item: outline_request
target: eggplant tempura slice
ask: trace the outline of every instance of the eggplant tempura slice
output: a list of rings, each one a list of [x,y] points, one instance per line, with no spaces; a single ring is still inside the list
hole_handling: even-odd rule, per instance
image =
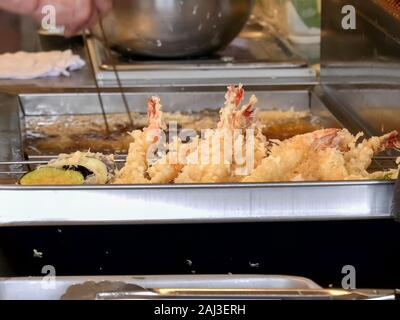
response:
[[[113,155],[109,155],[107,156],[100,153],[82,152],[79,151],[72,154],[61,154],[57,159],[50,161],[46,167],[50,167],[54,168],[72,170],[80,172],[84,177],[84,184],[108,184],[114,177],[116,168]]]
[[[60,169],[48,167],[41,167],[26,174],[19,180],[19,184],[24,186],[47,185],[84,185],[84,176],[80,172],[71,170]]]

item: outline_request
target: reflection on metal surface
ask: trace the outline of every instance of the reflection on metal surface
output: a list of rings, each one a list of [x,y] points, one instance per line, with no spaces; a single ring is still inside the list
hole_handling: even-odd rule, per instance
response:
[[[380,0],[340,0],[336,1],[324,1],[323,5],[321,59],[321,74],[323,82],[348,83],[352,82],[365,83],[398,83],[400,76],[400,41],[398,37],[400,26],[400,20],[387,5],[388,1]],[[352,5],[356,8],[357,16],[356,30],[343,30],[342,25],[342,8],[346,5]]]
[[[166,300],[184,300],[204,298],[214,300],[228,299],[301,300],[396,300],[395,290],[358,290],[350,291],[339,289],[323,289],[312,281],[306,278],[289,276],[267,275],[171,275],[167,276],[140,276],[86,277],[56,277],[54,290],[43,290],[41,278],[0,279],[0,299],[13,299],[20,300],[24,299],[73,300]]]
[[[81,294],[94,299],[99,291],[117,291],[128,287],[132,291],[132,286],[136,286],[134,290],[138,291],[155,294],[154,289],[159,288],[165,288],[184,289],[190,288],[214,290],[219,289],[234,289],[239,290],[252,288],[253,289],[259,289],[274,288],[284,290],[292,289],[299,290],[319,290],[322,288],[311,280],[302,277],[275,275],[167,275],[156,275],[154,276],[147,275],[143,276],[103,276],[67,277],[57,276],[54,290],[42,290],[42,278],[16,278],[0,279],[0,299],[37,299],[41,300],[46,299],[54,300],[68,298],[84,298]]]
[[[7,172],[21,171],[24,168],[18,162],[23,160],[22,153],[23,155],[23,150],[20,133],[21,133],[20,124],[18,98],[14,96],[4,94],[0,94],[0,162],[8,162],[12,161],[17,162],[4,165],[0,165],[0,178],[1,176],[1,171],[5,173],[6,178],[8,179]]]
[[[400,221],[400,175],[399,175],[395,186],[393,199],[391,207],[391,215],[398,221]]]
[[[277,183],[248,185],[244,184],[214,185],[114,186],[62,187],[38,187],[0,186],[0,203],[7,203],[7,209],[0,212],[0,226],[46,225],[113,224],[125,224],[176,223],[280,221],[390,218],[390,207],[394,186],[393,182],[370,182]],[[76,199],[86,199],[77,203]],[[23,196],[24,202],[20,201]]]
[[[330,86],[330,94],[339,100],[339,102],[345,106],[352,115],[358,118],[362,125],[370,135],[378,136],[391,131],[400,129],[400,86],[389,88],[363,88],[339,86]]]
[[[239,290],[235,289],[156,289],[151,291],[141,291],[101,292],[96,295],[96,300],[188,300],[204,299],[217,300],[233,300],[237,299],[242,300],[371,300],[395,300],[395,296],[392,291],[388,290],[384,295],[377,295],[372,292],[364,292],[340,290],[339,289],[313,290],[306,289],[302,290],[262,289],[243,289]]]
[[[205,55],[229,44],[239,33],[247,21],[254,4],[254,0],[218,0],[210,1],[188,0],[183,1],[179,0],[162,1],[154,0],[114,0],[113,10],[104,20],[104,27],[111,46],[118,46],[118,50],[126,53],[153,57],[170,58]],[[95,27],[94,32],[101,35],[99,28]]]

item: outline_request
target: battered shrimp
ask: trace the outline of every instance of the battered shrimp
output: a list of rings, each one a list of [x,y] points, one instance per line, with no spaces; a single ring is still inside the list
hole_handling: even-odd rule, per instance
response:
[[[369,173],[368,168],[371,164],[374,155],[386,149],[400,146],[399,132],[394,131],[381,137],[373,137],[359,142],[364,134],[352,135],[347,129],[325,129],[297,136],[284,141],[271,140],[269,146],[262,132],[262,126],[258,120],[256,107],[257,99],[253,94],[247,104],[240,108],[244,93],[243,86],[228,86],[224,106],[220,111],[220,118],[216,130],[204,130],[201,137],[195,136],[188,144],[176,137],[167,145],[161,137],[162,130],[165,126],[162,120],[160,98],[154,97],[148,101],[148,110],[149,126],[142,131],[138,130],[131,133],[134,141],[130,146],[126,164],[117,175],[115,184],[150,183],[198,183],[292,181],[355,180],[397,178],[398,169]],[[160,145],[169,151],[160,158],[156,152]]]
[[[310,150],[306,155],[300,165],[293,170],[293,172],[288,175],[288,181],[321,181],[344,180],[348,177],[349,173],[348,173],[342,152],[338,148],[329,148]]]
[[[248,175],[255,168],[261,164],[262,159],[264,159],[267,153],[267,141],[262,132],[263,127],[257,117],[257,110],[255,106],[258,101],[256,97],[253,95],[248,103],[241,108],[236,114],[235,119],[234,128],[244,130],[239,135],[235,134],[234,139],[234,152],[235,154],[232,169],[233,176],[231,181],[240,181],[244,175]]]
[[[313,148],[308,151],[301,162],[292,172],[287,175],[288,181],[318,181],[341,180],[345,180],[349,175],[344,158],[343,153],[349,150],[351,145],[355,143],[359,136],[354,137],[347,129],[340,130],[338,130],[335,138],[329,143],[322,148]]]
[[[359,143],[356,142],[363,136],[362,132],[354,137],[348,130],[344,129],[337,134],[336,145],[310,153],[300,166],[294,171],[294,177],[290,180],[315,181],[340,180],[353,180],[376,179],[380,176],[385,177],[392,175],[394,170],[370,173],[367,170],[371,163],[374,155],[386,149],[395,147],[398,142],[398,133],[395,131],[380,137],[374,137],[366,139]]]
[[[340,144],[337,138],[339,129],[325,129],[302,135],[299,135],[284,141],[275,141],[269,152],[268,156],[262,160],[261,164],[248,176],[241,181],[246,182],[264,182],[268,181],[272,182],[289,180],[296,178],[291,177],[296,168],[307,158],[308,154],[331,147],[338,147]]]
[[[194,137],[192,141],[188,143],[183,143],[180,138],[176,137],[172,142],[167,145],[168,153],[162,158],[153,165],[148,168],[148,172],[150,179],[151,183],[155,184],[159,184],[170,183],[178,176],[182,169],[185,165],[187,161],[186,159],[188,155],[196,149],[198,144],[198,137]]]
[[[317,172],[322,172],[319,176],[315,175],[316,178],[320,180],[361,180],[374,178],[378,176],[377,172],[371,174],[367,170],[370,165],[371,165],[373,157],[386,149],[396,147],[399,140],[399,135],[397,131],[394,131],[380,137],[373,137],[369,139],[366,139],[359,143],[358,140],[363,136],[363,132],[353,137],[347,130],[342,130],[338,136],[341,141],[342,148],[346,150],[342,153],[343,159],[339,159],[339,155],[336,151],[337,157],[336,161],[330,160],[326,155],[322,159],[318,159],[322,165],[324,162],[329,164],[324,172],[321,167]],[[383,177],[388,175],[388,171],[383,171],[382,173]],[[337,173],[337,167],[340,163],[341,172]],[[331,149],[330,153],[334,153],[335,151]],[[324,152],[327,153],[328,149]]]
[[[346,163],[346,167],[350,175],[354,177],[360,176],[361,177],[368,178],[371,176],[367,171],[368,167],[371,165],[373,156],[386,149],[400,146],[399,141],[399,134],[396,130],[380,137],[374,137],[365,140],[358,144],[354,142],[349,147],[349,151],[344,154],[344,158]]]
[[[146,171],[154,156],[155,148],[154,147],[157,142],[160,141],[161,133],[165,126],[162,120],[162,108],[159,97],[153,97],[148,100],[148,116],[149,126],[142,130],[136,130],[131,133],[130,134],[134,140],[130,145],[127,159],[123,168],[118,172],[117,177],[114,182],[114,184],[145,184],[150,182],[147,176]]]
[[[187,163],[175,180],[176,183],[216,183],[229,181],[231,176],[233,136],[234,134],[234,128],[236,121],[236,113],[243,98],[244,92],[242,85],[236,86],[230,86],[225,97],[226,101],[224,106],[220,112],[220,120],[216,130],[207,130],[202,138],[198,140],[198,145],[195,151],[190,154],[187,159]]]

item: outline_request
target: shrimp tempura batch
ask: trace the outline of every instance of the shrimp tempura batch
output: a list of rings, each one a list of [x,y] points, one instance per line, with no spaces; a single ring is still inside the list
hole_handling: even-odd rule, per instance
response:
[[[143,155],[148,153],[148,144],[142,143],[141,136],[147,132],[148,127],[142,132],[133,134],[135,140],[132,144],[125,167],[120,171],[116,182],[133,183],[141,182],[148,183],[204,183],[249,182],[308,181],[335,180],[392,179],[397,178],[398,170],[373,172],[367,171],[375,154],[399,146],[399,133],[395,131],[380,137],[373,137],[369,139],[363,139],[363,133],[353,136],[348,130],[329,128],[302,135],[283,141],[267,141],[262,134],[262,128],[257,118],[256,97],[251,95],[249,102],[241,106],[245,93],[242,86],[229,86],[225,98],[225,103],[220,112],[220,119],[216,130],[205,130],[204,135],[192,137],[190,141],[184,142],[178,138],[166,145],[166,154],[153,164],[145,161]],[[156,112],[149,111],[149,125],[158,124],[157,130],[162,129],[163,119],[160,104]],[[149,110],[153,107],[154,103],[149,102]],[[178,160],[174,164],[171,159]]]
[[[106,158],[108,162],[113,158],[80,153],[78,158],[71,155],[67,158],[77,160],[69,163],[62,168],[73,171],[80,171],[82,177],[69,174],[69,179],[73,176],[74,182],[90,184],[106,183],[117,184],[164,184],[227,183],[240,182],[251,183],[274,182],[352,180],[383,179],[396,179],[399,173],[399,168],[380,171],[369,171],[374,156],[387,149],[400,147],[399,133],[394,131],[380,137],[364,138],[362,132],[354,136],[346,129],[329,128],[295,136],[286,140],[267,140],[263,133],[263,126],[257,115],[257,99],[253,94],[248,101],[244,101],[244,88],[240,85],[228,87],[224,104],[220,110],[220,117],[215,129],[205,129],[200,132],[186,128],[171,135],[171,128],[166,132],[167,126],[163,118],[162,103],[159,97],[153,97],[148,100],[148,126],[142,130],[137,130],[130,133],[132,139],[126,161],[120,170],[109,170],[116,167],[102,161]],[[36,169],[35,183],[40,182],[39,173],[45,176],[43,183],[59,182],[63,184],[63,178],[53,176],[58,172],[49,171],[49,165]],[[88,163],[93,167],[94,163],[100,170],[88,170]],[[400,168],[400,157],[396,163]],[[104,172],[101,178],[97,172]],[[60,157],[66,160],[66,155]]]

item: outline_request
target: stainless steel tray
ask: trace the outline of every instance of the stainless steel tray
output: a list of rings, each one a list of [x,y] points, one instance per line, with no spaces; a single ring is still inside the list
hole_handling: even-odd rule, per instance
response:
[[[390,218],[390,206],[394,186],[392,182],[365,181],[361,182],[276,183],[250,184],[119,186],[43,187],[24,187],[3,183],[0,187],[0,226],[43,225],[97,224],[146,223],[181,223],[298,220],[353,219]],[[197,111],[207,108],[219,108],[225,87],[203,88],[158,89],[154,92],[137,90],[126,94],[132,111],[143,111],[147,97],[152,94],[160,94],[166,111],[186,110]],[[263,108],[276,108],[287,109],[293,106],[297,110],[309,110],[320,118],[324,127],[339,127],[340,123],[308,87],[281,88],[277,91],[267,87],[248,87],[247,94],[256,93],[260,101],[259,106]],[[100,113],[96,94],[76,94],[28,94],[19,96],[22,117],[64,114],[87,114]],[[8,170],[5,179],[22,174],[27,165],[35,165],[38,160],[19,161],[9,158],[0,163],[1,170]],[[124,110],[120,95],[113,93],[104,93],[107,112],[120,112]]]
[[[329,86],[330,92],[343,106],[343,107],[352,113],[370,135],[380,135],[384,132],[388,132],[394,130],[400,130],[400,85],[396,86],[386,86],[382,87],[369,85],[363,86],[337,86]]]
[[[177,111],[188,112],[198,112],[206,109],[220,109],[223,105],[226,86],[187,87],[183,86],[175,87],[139,88],[124,88],[131,112],[146,112],[146,101],[150,96],[157,95],[161,98],[164,111],[171,112]],[[261,85],[244,86],[246,90],[245,101],[254,93],[258,99],[257,107],[261,109],[273,109],[288,110],[292,108],[296,111],[309,111],[314,115],[319,116],[326,126],[340,126],[340,124],[312,91],[313,87],[306,85],[275,86]],[[18,96],[23,117],[49,115],[99,114],[101,111],[96,93],[73,92],[71,93],[45,93],[23,94]],[[102,93],[105,107],[107,113],[125,112],[123,102],[119,91],[108,90]]]
[[[49,279],[37,278],[18,278],[0,279],[0,300],[83,300],[166,300],[216,299],[236,299],[245,300],[249,299],[288,300],[310,299],[329,300],[337,299],[342,300],[368,299],[377,300],[396,300],[396,290],[363,290],[349,291],[338,289],[323,289],[312,281],[301,277],[272,275],[183,275],[171,276],[114,276],[102,277],[98,276],[78,277],[60,277],[54,278],[52,283]]]
[[[199,88],[181,87],[172,89],[160,88],[155,89],[139,90],[135,92],[126,92],[126,96],[130,110],[133,114],[134,122],[138,123],[135,118],[138,112],[145,116],[146,112],[146,102],[149,96],[157,94],[161,96],[164,112],[180,112],[197,114],[205,110],[212,111],[218,116],[217,110],[223,105],[226,87],[213,87]],[[66,115],[97,115],[97,118],[92,120],[102,135],[103,118],[98,116],[101,111],[97,95],[93,93],[66,94],[27,94],[19,96],[22,118],[22,128],[24,123],[30,120],[36,121],[41,119],[47,124],[57,120],[57,116]],[[259,100],[258,106],[261,110],[275,109],[287,110],[291,108],[297,111],[308,111],[318,120],[319,124],[325,127],[341,127],[339,121],[329,112],[318,98],[311,92],[309,87],[301,86],[284,87],[277,91],[262,85],[262,87],[246,87],[248,90],[246,99],[254,92]],[[102,93],[106,115],[117,113],[123,127],[128,128],[123,124],[125,109],[121,94],[109,93]],[[24,148],[28,155],[38,155],[45,156],[47,151],[50,155],[64,151],[53,152],[45,150],[41,152],[31,152]],[[126,134],[117,127],[117,135]],[[42,134],[39,132],[34,133],[30,136],[36,136]],[[49,116],[46,120],[39,116]],[[68,126],[60,127],[67,131]],[[36,146],[32,146],[26,145],[33,148],[41,148]],[[71,147],[72,151],[78,147]],[[112,148],[110,152],[115,152]],[[64,120],[66,118],[58,118]]]
[[[0,186],[0,226],[104,224],[185,223],[248,222],[298,220],[317,220],[389,218],[394,185],[392,182],[372,182],[291,183],[247,185],[243,184],[228,185],[150,186],[129,186],[43,187]]]
[[[176,289],[187,289],[218,290],[234,289],[238,291],[243,290],[279,289],[284,290],[318,290],[322,288],[310,280],[302,277],[270,275],[169,275],[167,276],[102,276],[68,277],[55,277],[52,288],[48,288],[51,283],[41,278],[0,278],[0,300],[14,299],[19,300],[29,299],[40,300],[59,300],[73,286],[79,286],[73,295],[78,299],[84,292],[93,291],[93,284],[99,284],[103,283],[103,291],[108,287],[112,287],[127,285],[134,285],[140,287],[144,290],[158,290],[162,288]]]

